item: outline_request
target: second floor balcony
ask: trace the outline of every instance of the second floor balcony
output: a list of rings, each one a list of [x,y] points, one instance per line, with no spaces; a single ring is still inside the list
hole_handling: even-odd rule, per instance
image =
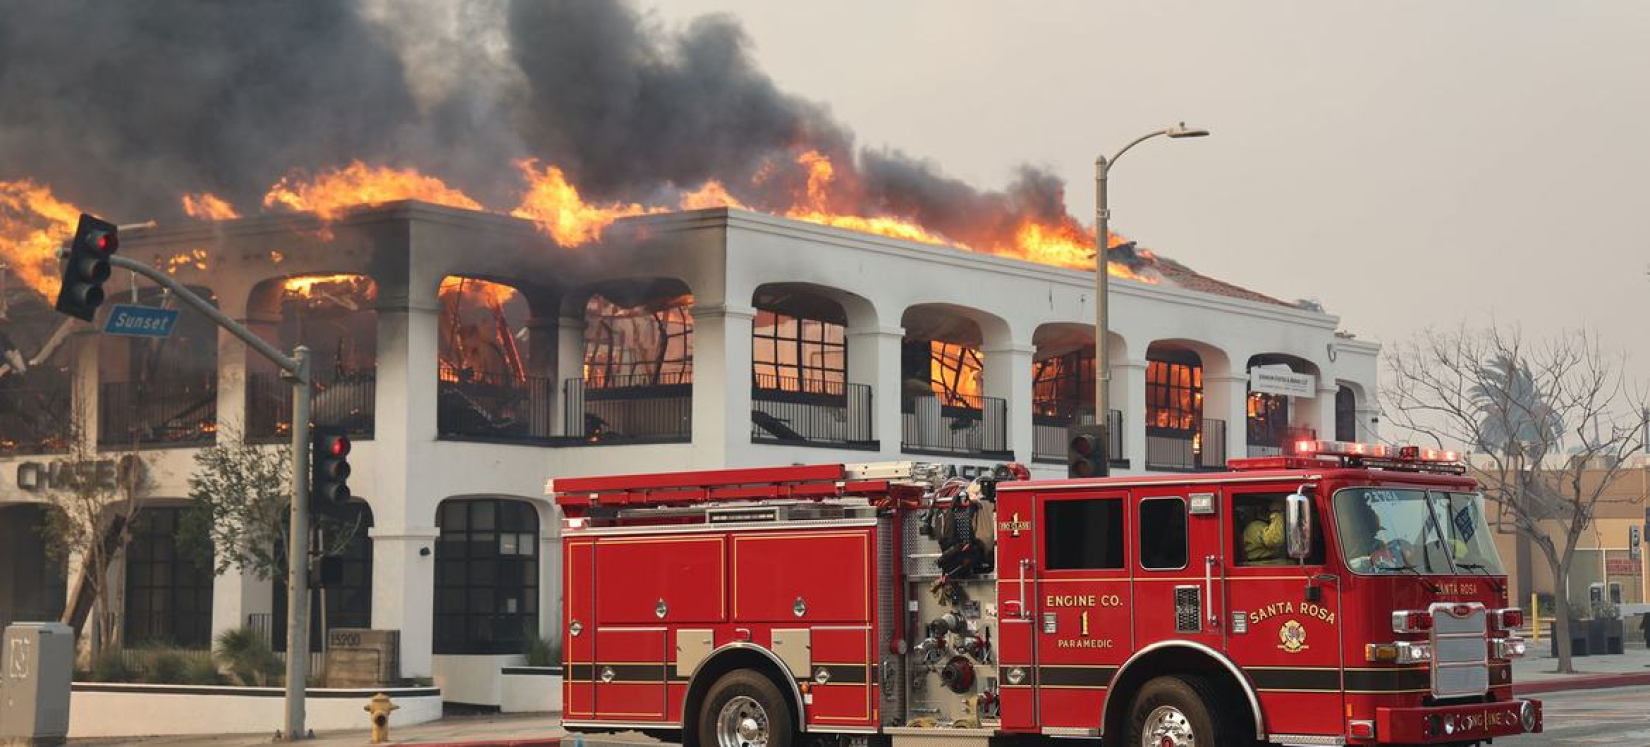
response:
[[[311,419],[316,425],[338,427],[359,438],[371,437],[374,430],[376,391],[376,373],[372,370],[315,375],[311,406]],[[249,440],[264,441],[277,441],[290,436],[293,385],[276,373],[255,373],[247,377],[246,435]]]
[[[758,374],[753,381],[751,416],[751,439],[755,443],[873,449],[877,447],[872,426],[871,389],[869,385]]]
[[[683,372],[678,374],[610,376],[597,383],[572,378],[565,382],[563,394],[564,435],[591,444],[632,443],[668,443],[690,441],[692,432],[692,373]]]
[[[1093,408],[1089,405],[1086,412],[1079,417],[1071,408],[1048,408],[1033,414],[1033,461],[1046,463],[1065,463],[1067,458],[1068,430],[1079,418],[1088,419]],[[1106,423],[1108,430],[1107,444],[1108,458],[1114,467],[1127,467],[1123,438],[1123,413],[1118,410],[1109,410]]]
[[[952,394],[945,397],[931,395],[904,398],[901,403],[902,421],[902,450],[916,454],[961,455],[1000,460],[1013,460],[1007,439],[1008,405],[1005,399],[973,395]]]
[[[1145,470],[1187,472],[1220,470],[1225,468],[1227,455],[1226,423],[1221,420],[1203,418],[1198,420],[1196,429],[1175,429],[1148,427],[1146,438]]]
[[[98,411],[98,443],[100,447],[115,449],[164,445],[209,443],[214,440],[217,427],[217,388],[213,379],[202,381],[177,380],[105,382],[99,388]]]

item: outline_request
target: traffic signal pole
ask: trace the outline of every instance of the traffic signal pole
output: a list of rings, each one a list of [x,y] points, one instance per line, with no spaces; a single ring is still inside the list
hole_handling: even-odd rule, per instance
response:
[[[129,270],[152,280],[232,334],[282,369],[283,377],[293,386],[292,447],[292,495],[290,514],[287,582],[288,604],[284,736],[287,741],[297,741],[306,737],[304,696],[309,666],[308,618],[309,518],[309,454],[311,395],[310,350],[300,344],[289,357],[167,274],[138,261],[116,255],[107,258],[110,266]]]

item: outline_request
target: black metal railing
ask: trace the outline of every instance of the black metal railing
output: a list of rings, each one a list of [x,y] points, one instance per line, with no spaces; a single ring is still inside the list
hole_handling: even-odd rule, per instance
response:
[[[1067,430],[1079,417],[1088,418],[1090,413],[1084,411],[1080,416],[1073,410],[1058,407],[1033,414],[1033,461],[1063,464],[1066,460],[1068,443]],[[1114,462],[1125,461],[1123,422],[1122,411],[1110,410],[1107,417],[1108,435],[1107,444],[1109,461]]]
[[[72,389],[66,385],[36,387],[0,388],[0,455],[13,454],[36,454],[68,451],[71,435]]]
[[[217,391],[215,378],[201,381],[115,382],[103,383],[99,393],[98,444],[107,447],[131,446],[135,442],[143,444],[190,443],[211,441],[215,436],[217,421]]]
[[[311,402],[311,421],[318,426],[339,427],[358,437],[369,437],[373,434],[375,417],[376,378],[374,369],[340,374],[312,374],[314,389]],[[254,373],[247,377],[247,392],[246,435],[249,440],[264,440],[284,438],[290,434],[292,403],[292,385],[275,373]]]
[[[1004,399],[971,395],[949,395],[944,399],[933,395],[902,399],[902,450],[919,453],[961,454],[997,458],[1010,458],[1007,440],[1007,403]]]
[[[1161,433],[1148,428],[1145,469],[1160,471],[1202,471],[1223,469],[1226,463],[1227,446],[1226,441],[1226,422],[1214,419],[1202,419],[1197,433]]]
[[[578,379],[568,379],[564,385],[564,435],[586,443],[683,442],[691,439],[692,415],[692,391],[691,374],[663,376],[640,375],[605,378],[598,387]]]
[[[442,366],[439,375],[437,418],[438,433],[445,437],[492,438],[512,440],[540,440],[553,438],[554,378],[534,376],[521,377]]]
[[[753,377],[751,420],[751,438],[753,442],[778,444],[865,447],[873,444],[871,389],[869,385],[803,379],[760,374]]]

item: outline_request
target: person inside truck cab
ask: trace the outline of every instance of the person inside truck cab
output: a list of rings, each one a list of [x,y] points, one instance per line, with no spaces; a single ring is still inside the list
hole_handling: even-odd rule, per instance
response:
[[[1285,525],[1285,498],[1281,496],[1268,496],[1247,509],[1248,520],[1242,525],[1241,544],[1243,552],[1242,565],[1272,565],[1288,563],[1288,558],[1285,551],[1286,532]]]
[[[1380,537],[1384,527],[1377,512],[1367,502],[1357,501],[1346,515],[1346,530],[1342,539],[1349,566],[1355,571],[1365,572],[1398,570],[1409,563],[1407,543],[1401,540],[1386,541]]]

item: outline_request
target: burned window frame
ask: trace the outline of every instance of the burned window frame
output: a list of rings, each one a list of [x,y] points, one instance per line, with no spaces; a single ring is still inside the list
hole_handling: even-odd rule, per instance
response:
[[[690,385],[693,379],[693,344],[694,322],[690,302],[670,304],[645,312],[652,319],[660,339],[659,352],[654,360],[622,360],[614,355],[614,351],[625,347],[617,342],[622,336],[610,325],[609,318],[601,316],[600,303],[606,303],[619,310],[643,309],[647,304],[625,306],[597,292],[586,303],[586,332],[584,340],[582,382],[585,389],[594,390],[681,386]],[[672,357],[672,349],[680,350],[679,356]]]
[[[752,323],[752,382],[755,389],[765,394],[779,392],[840,398],[845,394],[848,355],[845,324],[759,307]],[[784,360],[788,351],[791,360]]]
[[[1095,357],[1091,348],[1033,360],[1033,413],[1036,417],[1068,420],[1086,407],[1092,409],[1094,405],[1095,385]]]
[[[1152,435],[1177,435],[1188,436],[1200,432],[1203,410],[1203,368],[1200,361],[1194,354],[1149,354],[1147,363],[1145,416],[1148,433]]]

